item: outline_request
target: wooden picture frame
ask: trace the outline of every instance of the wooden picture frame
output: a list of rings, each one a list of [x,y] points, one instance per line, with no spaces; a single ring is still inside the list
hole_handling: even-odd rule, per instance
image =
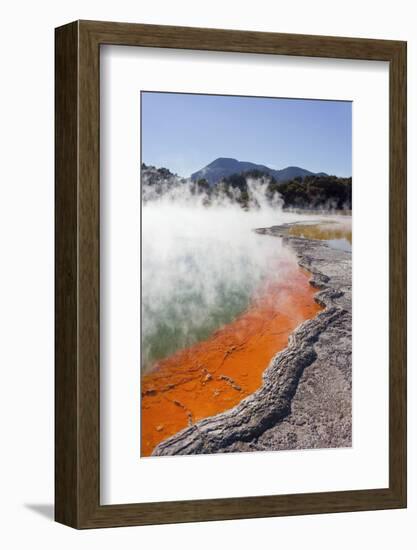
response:
[[[85,21],[77,21],[56,29],[56,166],[56,300],[55,443],[56,521],[77,528],[92,528],[309,514],[400,508],[406,507],[406,42],[392,41],[148,25]],[[99,450],[100,441],[99,266],[99,66],[100,46],[104,44],[314,57],[384,61],[389,62],[390,107],[389,132],[389,205],[389,488],[302,494],[114,505],[100,505],[99,489],[100,485]]]

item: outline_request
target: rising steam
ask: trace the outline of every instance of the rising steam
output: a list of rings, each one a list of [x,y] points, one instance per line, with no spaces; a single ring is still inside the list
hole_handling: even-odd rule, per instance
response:
[[[296,259],[288,248],[284,248],[280,239],[256,234],[253,229],[309,218],[295,213],[283,213],[281,196],[267,197],[267,181],[261,178],[247,180],[249,208],[243,209],[237,202],[239,189],[232,190],[237,196],[231,196],[220,188],[210,199],[193,182],[182,180],[159,181],[151,186],[142,181],[142,368],[147,370],[158,360],[209,336],[217,328],[231,321],[248,306],[255,292],[266,278],[285,278],[289,263],[295,264]]]

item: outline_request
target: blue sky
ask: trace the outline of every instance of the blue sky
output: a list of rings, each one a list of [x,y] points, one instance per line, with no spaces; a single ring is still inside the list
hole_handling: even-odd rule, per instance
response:
[[[315,172],[321,171],[339,176],[352,176],[352,102],[306,100],[182,94],[172,93],[142,92],[142,162],[159,167],[163,166],[182,176],[188,176],[219,157],[229,157],[261,164],[277,169],[293,166],[299,166]]]

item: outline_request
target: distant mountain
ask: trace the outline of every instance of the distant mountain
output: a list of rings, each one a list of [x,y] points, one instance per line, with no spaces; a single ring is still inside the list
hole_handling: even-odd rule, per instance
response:
[[[241,161],[231,158],[218,158],[200,170],[195,172],[190,177],[194,181],[204,178],[210,184],[215,184],[223,178],[235,174],[256,170],[270,175],[278,181],[288,181],[298,177],[303,177],[311,175],[327,176],[324,172],[316,173],[312,172],[303,168],[291,166],[280,170],[276,170],[260,164],[256,164],[251,162]]]
[[[352,178],[341,178],[320,174],[315,174],[299,168],[294,168],[295,172],[291,172],[292,167],[279,171],[272,171],[288,174],[297,174],[294,179],[283,181],[277,180],[275,176],[267,179],[260,187],[252,186],[250,179],[260,179],[264,173],[270,174],[269,168],[251,163],[241,163],[228,159],[233,161],[230,175],[222,177],[218,185],[208,183],[208,180],[198,175],[195,181],[178,176],[165,167],[157,167],[141,163],[141,191],[143,204],[160,199],[167,194],[170,201],[180,200],[185,202],[190,200],[193,205],[196,198],[205,206],[234,203],[239,205],[246,210],[260,207],[258,191],[267,202],[273,206],[281,205],[285,210],[290,208],[322,210],[326,211],[335,210],[352,210]],[[236,173],[236,168],[241,170],[242,166],[249,169],[241,173]],[[300,170],[308,174],[300,177]]]

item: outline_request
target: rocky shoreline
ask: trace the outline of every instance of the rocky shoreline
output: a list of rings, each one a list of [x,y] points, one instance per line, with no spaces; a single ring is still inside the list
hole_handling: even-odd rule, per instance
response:
[[[329,247],[326,242],[287,236],[288,225],[256,230],[258,233],[280,237],[297,255],[299,265],[313,274],[310,283],[319,290],[314,299],[325,308],[316,317],[301,324],[290,336],[287,348],[275,356],[264,373],[262,386],[254,393],[226,412],[202,420],[163,441],[153,450],[153,455],[201,454],[225,452],[350,447],[352,439],[352,422],[351,391],[352,383],[351,364],[352,346],[351,333],[352,313],[351,290],[351,253]]]

